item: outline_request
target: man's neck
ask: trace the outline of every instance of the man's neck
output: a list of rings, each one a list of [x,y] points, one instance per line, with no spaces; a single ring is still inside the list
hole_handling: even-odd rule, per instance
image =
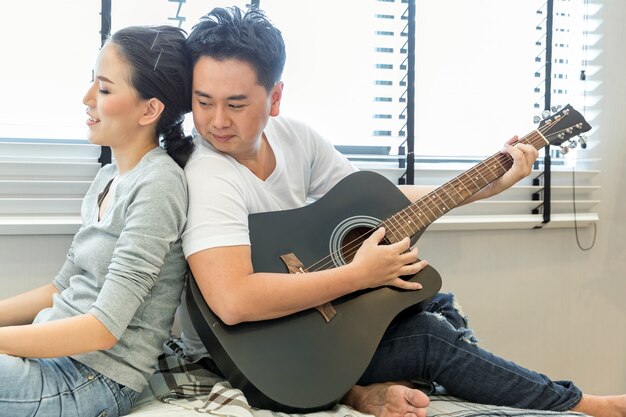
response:
[[[259,148],[254,157],[242,160],[238,160],[238,162],[247,167],[255,176],[264,181],[272,174],[276,167],[276,160],[274,152],[263,132],[261,139]]]

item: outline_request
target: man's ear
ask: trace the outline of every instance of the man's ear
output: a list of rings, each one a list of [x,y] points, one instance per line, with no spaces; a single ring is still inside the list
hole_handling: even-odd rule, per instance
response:
[[[159,100],[155,98],[152,98],[144,101],[144,111],[138,123],[143,126],[151,124],[157,122],[164,109],[164,104]]]
[[[270,116],[278,116],[280,111],[280,106],[284,84],[281,80],[275,84],[270,93],[271,101]]]

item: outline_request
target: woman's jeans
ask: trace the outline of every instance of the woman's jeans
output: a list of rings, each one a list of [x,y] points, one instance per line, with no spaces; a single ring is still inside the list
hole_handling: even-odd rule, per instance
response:
[[[560,411],[571,410],[580,400],[583,393],[570,381],[551,381],[547,376],[531,371],[491,354],[478,346],[465,318],[455,304],[452,294],[439,294],[423,306],[421,312],[408,312],[397,317],[387,330],[370,364],[359,381],[359,385],[388,381],[413,381],[426,382],[433,388],[436,384],[444,388],[450,394],[472,402],[521,408]]]
[[[0,355],[0,416],[39,417],[105,417],[115,417],[127,414],[140,393],[117,383],[86,366],[70,358],[32,359]]]

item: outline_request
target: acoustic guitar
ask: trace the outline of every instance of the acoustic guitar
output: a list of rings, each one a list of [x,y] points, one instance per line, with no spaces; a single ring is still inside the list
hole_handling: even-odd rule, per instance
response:
[[[187,303],[191,319],[203,343],[223,374],[234,387],[241,389],[252,406],[291,413],[304,413],[332,408],[358,380],[368,365],[388,325],[401,312],[434,296],[441,288],[441,278],[435,269],[429,266],[417,274],[403,278],[421,283],[423,288],[414,292],[385,287],[350,294],[319,307],[272,320],[226,325],[207,306],[193,277],[188,281]],[[362,242],[378,227],[385,226],[386,234],[383,243],[391,244],[409,236],[413,245],[429,225],[506,172],[513,165],[510,155],[498,152],[415,202],[410,202],[393,183],[377,173],[363,171],[354,173],[342,180],[321,199],[302,208],[249,215],[249,225],[254,272],[296,273],[292,279],[306,279],[306,273],[335,267],[349,263]],[[591,128],[580,114],[569,105],[556,114],[543,120],[538,128],[519,140],[540,149],[549,144],[558,145]]]

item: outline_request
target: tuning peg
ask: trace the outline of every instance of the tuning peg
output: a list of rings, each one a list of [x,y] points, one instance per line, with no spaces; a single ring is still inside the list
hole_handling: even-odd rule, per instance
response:
[[[548,118],[551,114],[549,110],[545,110],[541,113],[541,117],[544,119]]]
[[[586,136],[582,135],[580,135],[578,139],[578,141],[580,144],[582,149],[586,149],[587,147],[587,140]]]
[[[551,109],[552,113],[555,113],[559,111],[562,107],[561,105],[555,105],[557,106],[552,106]]]
[[[568,147],[571,149],[575,149],[579,143],[574,140],[570,140],[568,143]]]
[[[568,153],[569,151],[569,147],[565,145],[562,145],[560,148],[561,153],[564,155]]]
[[[537,115],[533,117],[533,123],[537,124],[542,120],[540,116]]]

